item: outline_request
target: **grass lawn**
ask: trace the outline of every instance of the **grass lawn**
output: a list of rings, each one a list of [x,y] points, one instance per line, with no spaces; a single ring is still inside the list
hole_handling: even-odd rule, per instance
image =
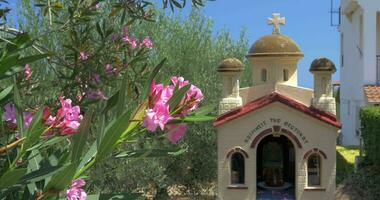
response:
[[[355,156],[359,156],[359,147],[355,146],[349,146],[345,147],[341,146],[337,146],[337,153],[336,157],[337,161],[336,176],[336,183],[338,184],[342,182],[346,177],[354,172]]]

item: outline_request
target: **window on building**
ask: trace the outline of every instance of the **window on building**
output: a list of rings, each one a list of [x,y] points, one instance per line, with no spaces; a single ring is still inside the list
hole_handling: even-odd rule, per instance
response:
[[[283,72],[283,79],[284,81],[288,81],[289,79],[289,70],[288,69],[284,69]]]
[[[320,186],[321,184],[321,160],[319,155],[315,153],[315,154],[310,155],[307,161],[308,175],[308,186],[311,187],[316,186]]]
[[[245,182],[245,164],[244,157],[241,153],[237,152],[231,156],[231,184],[244,184]]]
[[[262,69],[261,72],[261,78],[262,82],[266,82],[267,80],[267,70],[266,69]]]

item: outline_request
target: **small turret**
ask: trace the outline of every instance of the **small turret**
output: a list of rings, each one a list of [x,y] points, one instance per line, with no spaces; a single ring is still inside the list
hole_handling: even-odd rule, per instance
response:
[[[222,78],[223,89],[222,90],[222,100],[220,101],[219,108],[219,114],[222,114],[232,109],[237,107],[242,106],[242,99],[239,94],[239,78],[240,74],[243,69],[243,65],[240,60],[239,60],[235,58],[229,58],[224,60],[219,64],[219,65],[217,70],[220,75]]]
[[[314,75],[314,96],[312,100],[312,105],[317,108],[331,113],[336,114],[336,104],[335,99],[333,96],[332,78],[332,74],[336,72],[335,64],[330,60],[326,58],[316,58],[312,63],[310,68],[310,72]]]

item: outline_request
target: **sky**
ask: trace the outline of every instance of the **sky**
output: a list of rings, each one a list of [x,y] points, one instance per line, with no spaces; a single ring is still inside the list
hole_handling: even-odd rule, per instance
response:
[[[286,25],[281,26],[281,33],[290,36],[301,48],[304,54],[304,58],[300,62],[298,66],[298,81],[300,86],[307,87],[313,87],[313,77],[309,70],[310,64],[314,59],[322,56],[331,59],[335,64],[337,69],[339,70],[340,66],[340,48],[339,33],[337,27],[330,26],[330,10],[331,4],[330,0],[215,0],[207,3],[203,10],[204,14],[210,17],[214,22],[214,33],[216,34],[219,30],[224,29],[228,30],[235,39],[238,39],[241,28],[245,28],[250,45],[262,36],[272,33],[273,26],[267,25],[267,18],[272,16],[272,13],[279,13],[286,18]],[[339,80],[339,71],[333,75],[333,80]],[[335,0],[335,4],[340,3]],[[185,9],[186,12],[190,9]]]
[[[286,18],[286,25],[281,26],[281,33],[290,36],[301,48],[304,54],[304,58],[300,62],[298,66],[298,81],[300,86],[313,88],[313,77],[309,70],[309,66],[314,59],[322,56],[331,59],[335,64],[338,71],[333,75],[333,80],[339,80],[340,56],[340,48],[339,33],[337,27],[330,26],[330,9],[331,5],[330,0],[216,0],[214,1],[208,1],[202,9],[203,13],[212,19],[214,23],[213,31],[215,35],[221,30],[224,29],[230,32],[234,39],[238,39],[241,30],[245,27],[249,43],[252,44],[262,36],[272,33],[272,26],[267,25],[267,18],[272,16],[272,13],[279,13]],[[190,2],[183,11],[185,16],[190,12]],[[10,1],[12,8],[16,7],[14,1]],[[336,5],[339,0],[334,0]]]

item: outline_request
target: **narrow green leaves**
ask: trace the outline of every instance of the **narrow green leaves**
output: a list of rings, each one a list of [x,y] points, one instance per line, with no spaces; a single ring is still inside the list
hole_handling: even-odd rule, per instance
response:
[[[177,90],[175,90],[172,97],[170,98],[168,102],[170,110],[170,112],[173,112],[177,107],[179,105],[183,98],[186,94],[189,89],[190,89],[191,85],[187,85]]]
[[[41,107],[37,113],[33,116],[33,119],[30,125],[26,131],[25,133],[26,139],[23,146],[23,151],[33,146],[36,142],[40,140],[40,136],[41,136],[45,129],[45,128],[42,121],[43,109],[43,107]]]
[[[11,85],[9,86],[0,92],[0,101],[6,98],[10,93],[13,89],[13,85]]]
[[[73,163],[70,164],[65,167],[65,168],[54,175],[53,176],[50,181],[44,189],[44,192],[51,190],[54,190],[61,191],[67,187],[71,182],[75,174],[77,168],[77,164]]]
[[[72,162],[78,162],[80,159],[81,158],[84,147],[85,147],[89,132],[90,132],[91,122],[93,113],[93,109],[91,109],[91,110],[87,112],[77,131],[77,132],[73,137],[73,143],[71,152],[72,158]]]
[[[129,125],[129,116],[130,116],[128,112],[124,112],[122,115],[109,124],[105,131],[105,133],[98,148],[98,152],[96,158],[99,161],[103,159],[110,153],[111,153],[114,148],[116,144],[116,143],[127,128]]]
[[[17,85],[16,78],[14,78],[14,105],[16,109],[16,118],[17,128],[22,137],[23,135],[24,137],[24,130],[23,115],[23,111],[21,97],[20,92]]]
[[[144,155],[144,157],[157,157],[176,156],[181,155],[187,151],[187,149],[177,148],[175,149],[146,149],[134,150],[126,151],[122,152],[115,156],[117,158],[135,158]]]
[[[12,169],[3,174],[0,179],[0,190],[7,187],[11,186],[17,183],[21,178],[25,173],[26,175],[27,169],[25,168],[20,168],[18,169]]]
[[[150,84],[151,84],[153,80],[159,72],[160,70],[163,66],[166,61],[166,58],[162,60],[153,70],[150,75],[144,88],[146,88],[146,90],[143,95],[144,100],[148,95],[150,91]]]
[[[216,118],[212,116],[186,116],[184,117],[180,117],[179,119],[184,122],[201,122],[212,121]]]

